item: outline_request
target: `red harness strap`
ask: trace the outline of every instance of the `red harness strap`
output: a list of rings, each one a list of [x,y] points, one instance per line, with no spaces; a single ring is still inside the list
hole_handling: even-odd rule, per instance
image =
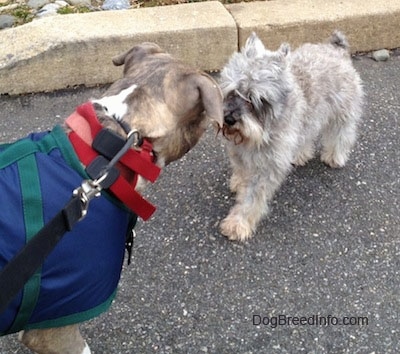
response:
[[[150,142],[145,139],[140,152],[135,150],[131,149],[118,161],[126,166],[129,170],[133,171],[145,178],[151,182],[155,182],[161,171],[159,167],[153,163],[152,146]],[[79,135],[90,148],[94,138],[103,128],[98,120],[92,104],[90,101],[76,108],[78,109],[71,116],[67,118],[66,123],[72,130],[78,132]]]
[[[92,141],[102,128],[100,123],[97,118],[92,104],[89,102],[78,107],[76,111],[67,119],[66,123],[73,131],[69,134],[69,138],[81,162],[87,166],[99,155],[91,146]],[[136,177],[133,186],[120,175],[114,184],[109,188],[114,195],[125,205],[144,220],[149,219],[156,209],[153,205],[144,199],[134,188],[136,184]],[[152,147],[151,143],[145,140],[140,151],[131,149],[119,160],[125,167],[152,182],[156,180],[160,173],[160,168],[153,163]]]

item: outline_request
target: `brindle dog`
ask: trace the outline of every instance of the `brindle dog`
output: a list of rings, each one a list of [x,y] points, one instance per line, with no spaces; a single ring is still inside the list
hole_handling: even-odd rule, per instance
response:
[[[158,166],[162,167],[181,157],[196,144],[204,132],[209,121],[216,121],[221,127],[223,123],[222,94],[216,82],[208,75],[185,64],[166,53],[157,45],[151,43],[143,43],[114,58],[113,63],[118,66],[124,65],[123,77],[110,86],[101,99],[92,100],[98,117],[102,125],[124,135],[119,121],[125,122],[133,129],[137,129],[142,137],[152,143],[154,155]],[[56,353],[61,354],[89,354],[90,350],[79,331],[77,324],[58,328],[36,329],[20,332],[20,340],[33,351],[40,354]],[[143,189],[144,184],[142,180],[136,187],[137,191]]]

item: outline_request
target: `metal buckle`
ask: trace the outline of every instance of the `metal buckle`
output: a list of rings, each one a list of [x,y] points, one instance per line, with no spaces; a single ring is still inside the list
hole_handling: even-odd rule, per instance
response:
[[[133,146],[135,147],[139,147],[141,146],[143,142],[143,138],[141,137],[140,132],[136,129],[132,129],[127,135],[126,141],[127,140],[129,140],[131,136],[134,136],[132,143]]]
[[[99,178],[95,180],[83,180],[80,187],[76,188],[73,192],[73,196],[78,196],[81,201],[81,216],[79,220],[82,220],[87,214],[89,206],[91,200],[100,196],[102,188],[101,184],[107,177],[108,173],[107,172]]]
[[[102,188],[108,188],[102,185],[104,181],[107,186],[106,179],[114,166],[132,145],[136,147],[141,145],[142,140],[140,134],[138,130],[131,130],[128,134],[125,143],[115,155],[108,163],[104,168],[104,173],[100,177],[93,180],[87,179],[82,181],[81,186],[77,188],[73,191],[73,197],[79,197],[81,201],[81,216],[79,220],[82,220],[87,214],[89,206],[91,200],[100,196]],[[113,182],[117,178],[119,174],[114,174]]]

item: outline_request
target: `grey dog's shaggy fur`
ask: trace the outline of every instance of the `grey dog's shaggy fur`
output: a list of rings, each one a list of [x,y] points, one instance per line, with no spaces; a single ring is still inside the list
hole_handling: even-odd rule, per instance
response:
[[[236,202],[229,214],[221,223],[220,228],[224,235],[233,240],[244,240],[252,236],[260,220],[268,211],[268,203],[294,165],[303,165],[313,157],[317,147],[321,146],[321,161],[334,168],[344,167],[356,139],[356,128],[362,112],[363,91],[361,79],[352,64],[347,41],[343,34],[337,31],[332,34],[329,42],[320,44],[306,44],[291,53],[289,44],[284,44],[276,51],[267,50],[255,33],[250,36],[241,52],[235,53],[221,73],[220,84],[224,94],[224,121],[223,134],[228,139],[227,147],[233,170],[230,185],[232,191],[236,193]]]

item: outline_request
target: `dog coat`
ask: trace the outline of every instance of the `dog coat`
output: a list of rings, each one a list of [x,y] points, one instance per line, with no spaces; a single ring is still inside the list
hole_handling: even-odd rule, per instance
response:
[[[63,237],[39,269],[0,316],[0,334],[2,335],[26,329],[58,327],[81,322],[92,318],[107,310],[115,296],[123,262],[126,233],[131,230],[136,217],[119,202],[106,193],[102,193],[102,197],[92,200],[87,216]],[[88,178],[67,137],[60,126],[56,126],[51,132],[33,134],[12,144],[0,145],[0,270],[4,267],[27,242],[55,215],[61,210],[71,197],[74,189],[79,186],[84,178]]]

